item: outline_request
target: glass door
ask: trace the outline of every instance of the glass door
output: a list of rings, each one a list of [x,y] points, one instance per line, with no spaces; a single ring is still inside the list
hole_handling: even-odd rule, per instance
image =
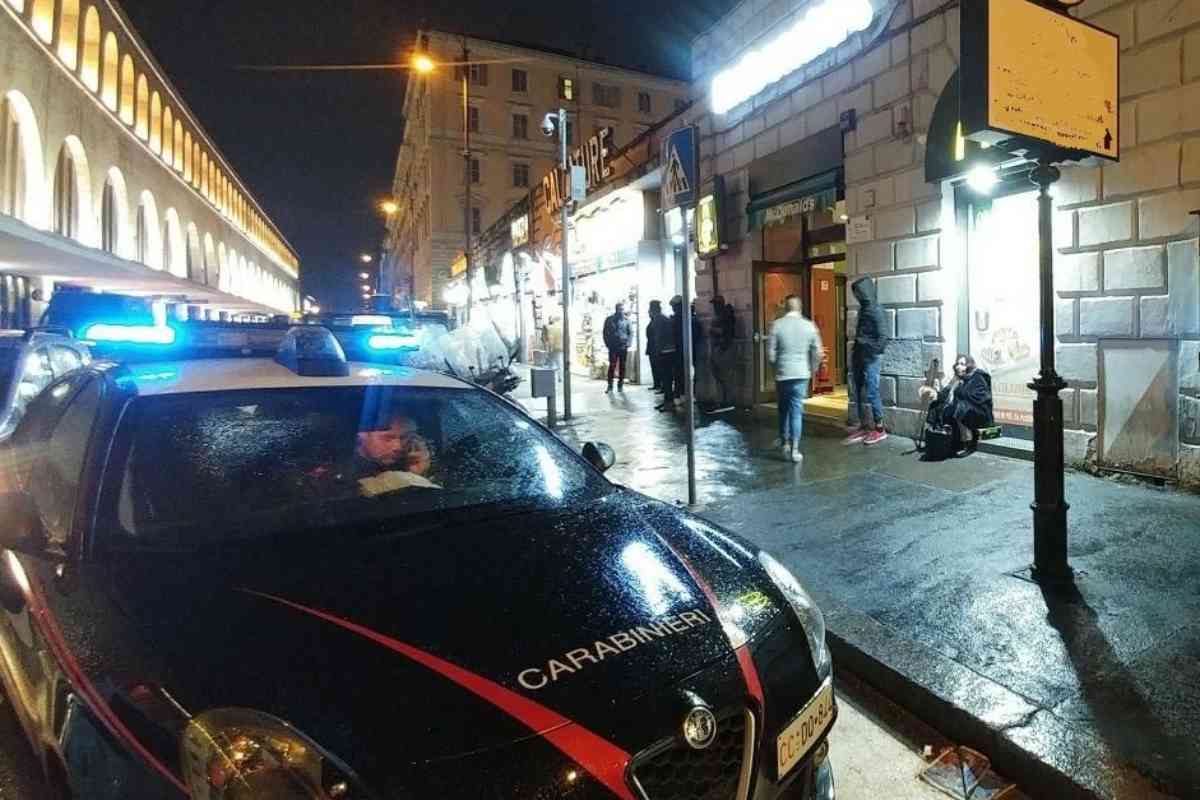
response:
[[[981,368],[991,375],[996,422],[1008,426],[1032,428],[1034,392],[1026,386],[1039,370],[1040,333],[1037,219],[1036,192],[1021,192],[986,200],[972,201],[968,204],[967,279],[967,315],[965,331],[960,330],[960,339]]]
[[[767,356],[768,338],[772,323],[785,313],[785,298],[794,294],[804,299],[807,295],[806,276],[801,265],[764,262],[755,262],[754,267],[755,295],[755,324],[754,337],[755,347],[756,403],[774,402],[776,398],[774,372]]]

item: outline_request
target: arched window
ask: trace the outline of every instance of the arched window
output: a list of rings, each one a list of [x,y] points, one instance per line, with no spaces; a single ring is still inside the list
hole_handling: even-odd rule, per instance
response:
[[[162,269],[162,258],[163,250],[156,203],[154,197],[149,191],[144,191],[141,196],[138,209],[136,233],[136,258],[139,262],[156,269]]]
[[[119,170],[111,168],[104,187],[101,208],[101,248],[111,254],[124,256],[126,252],[124,244],[124,234],[127,224],[128,208],[125,181]]]
[[[120,102],[119,106],[121,119],[128,125],[133,125],[135,121],[135,71],[131,55],[125,54],[121,63],[121,83]]]
[[[145,75],[139,75],[137,81],[136,106],[136,123],[135,130],[137,135],[144,140],[149,139],[149,93],[148,82]]]
[[[54,0],[34,0],[32,8],[32,25],[39,38],[49,44],[53,38],[53,26]]]
[[[201,172],[200,189],[202,194],[206,197],[210,197],[210,184],[209,163],[207,153],[202,151],[201,158]]]
[[[184,156],[183,169],[184,179],[191,183],[193,176],[193,166],[192,143],[190,132],[185,132],[183,137],[184,145],[183,158]]]
[[[213,241],[210,234],[205,234],[204,239],[203,264],[204,284],[208,286],[218,286],[219,266]]]
[[[119,62],[119,51],[116,36],[111,32],[105,37],[104,44],[103,79],[102,100],[109,109],[114,111],[118,110]]]
[[[73,70],[77,65],[80,14],[79,9],[79,0],[60,0],[58,54],[63,63]]]
[[[53,230],[60,235],[88,244],[93,244],[90,219],[91,199],[90,172],[88,166],[88,160],[81,141],[76,136],[68,136],[61,147],[56,167],[53,191]]]
[[[176,124],[173,113],[169,106],[164,109],[162,122],[163,126],[162,158],[168,165],[172,164],[176,156],[176,147],[173,134]]]
[[[155,153],[161,152],[163,145],[162,139],[163,123],[161,98],[156,90],[151,96],[150,105],[150,128],[149,132],[150,146]],[[168,125],[168,142],[170,129]]]
[[[184,164],[184,130],[181,122],[175,120],[174,125],[173,167],[178,172],[182,172]]]
[[[178,277],[187,277],[187,261],[186,244],[182,228],[176,209],[167,209],[165,216],[165,223],[163,233],[164,256],[162,264],[163,269]]]
[[[44,190],[41,139],[33,109],[25,96],[12,90],[0,100],[0,213],[15,217],[37,227],[44,227]]]
[[[78,238],[79,199],[77,175],[75,161],[65,142],[60,151],[56,169],[54,196],[54,231],[60,235],[69,238]]]
[[[201,243],[197,228],[194,224],[189,224],[187,229],[186,250],[186,274],[189,280],[200,284],[204,284],[203,267],[203,257],[201,249]]]
[[[83,50],[81,68],[81,77],[85,85],[93,92],[99,90],[100,62],[100,26],[98,13],[94,7],[89,7],[84,15],[83,34]]]

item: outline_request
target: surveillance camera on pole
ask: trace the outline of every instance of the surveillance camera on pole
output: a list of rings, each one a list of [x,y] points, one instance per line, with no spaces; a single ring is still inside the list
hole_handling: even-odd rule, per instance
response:
[[[542,133],[548,138],[554,138],[558,132],[558,120],[560,112],[548,112],[544,117],[541,126]]]

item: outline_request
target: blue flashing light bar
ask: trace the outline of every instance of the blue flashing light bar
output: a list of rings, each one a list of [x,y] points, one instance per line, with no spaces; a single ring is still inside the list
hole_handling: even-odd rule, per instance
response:
[[[380,351],[418,350],[420,344],[418,336],[403,334],[372,334],[366,342],[369,349]]]
[[[82,339],[95,342],[160,345],[173,345],[176,340],[176,331],[171,327],[163,325],[125,325],[105,323],[95,323],[84,330]]]
[[[391,317],[384,315],[353,315],[351,318],[351,326],[378,326],[389,327],[393,324]]]

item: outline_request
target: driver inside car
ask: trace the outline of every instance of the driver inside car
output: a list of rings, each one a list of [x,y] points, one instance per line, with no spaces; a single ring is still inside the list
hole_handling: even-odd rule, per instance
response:
[[[381,427],[358,431],[356,435],[356,447],[350,462],[335,476],[338,480],[356,484],[358,492],[365,497],[372,497],[412,487],[441,488],[429,479],[432,467],[432,455],[428,444],[413,419],[399,412],[394,412],[383,421]]]

